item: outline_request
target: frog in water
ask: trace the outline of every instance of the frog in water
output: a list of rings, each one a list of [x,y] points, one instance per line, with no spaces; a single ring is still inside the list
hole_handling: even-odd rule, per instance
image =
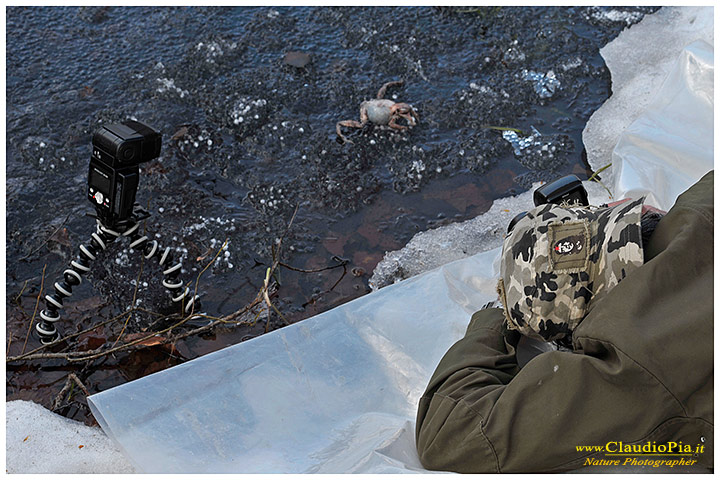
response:
[[[393,81],[384,84],[379,90],[376,99],[364,101],[360,106],[360,122],[353,120],[347,120],[341,121],[336,124],[336,130],[337,134],[344,143],[353,143],[342,134],[341,127],[363,128],[369,123],[376,125],[386,126],[398,130],[405,130],[417,124],[419,117],[417,113],[410,104],[404,103],[398,103],[384,98],[387,88],[393,86],[399,86],[403,85],[404,81]],[[396,122],[401,118],[404,118],[408,125],[401,125]]]

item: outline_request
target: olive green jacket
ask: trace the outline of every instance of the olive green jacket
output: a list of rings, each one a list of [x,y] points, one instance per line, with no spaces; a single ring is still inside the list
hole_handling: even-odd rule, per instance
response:
[[[713,171],[681,196],[656,228],[646,249],[644,266],[633,272],[594,306],[572,334],[574,352],[554,351],[540,354],[519,370],[514,351],[518,336],[504,329],[502,310],[492,307],[474,313],[465,336],[452,346],[441,360],[419,404],[416,432],[417,449],[422,463],[428,469],[464,472],[539,472],[571,470],[587,465],[589,453],[577,450],[579,446],[605,446],[609,441],[636,444],[674,442],[704,447],[696,465],[713,466]],[[625,460],[625,457],[596,454],[592,458]],[[683,458],[652,456],[638,459]],[[617,451],[618,443],[608,447]]]

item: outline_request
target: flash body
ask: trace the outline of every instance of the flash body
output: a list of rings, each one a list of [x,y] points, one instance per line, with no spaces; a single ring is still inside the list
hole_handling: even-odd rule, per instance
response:
[[[161,149],[161,134],[145,124],[133,120],[120,123],[101,126],[92,136],[92,150],[88,175],[88,200],[93,204],[102,223],[110,228],[126,221],[132,216],[139,179],[139,165],[158,157]]]

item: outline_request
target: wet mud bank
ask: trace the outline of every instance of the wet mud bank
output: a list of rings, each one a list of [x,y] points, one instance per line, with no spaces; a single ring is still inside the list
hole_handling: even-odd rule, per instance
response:
[[[42,283],[47,291],[95,229],[85,194],[90,135],[99,124],[135,118],[163,132],[162,157],[143,165],[137,201],[153,213],[145,227],[163,245],[171,245],[183,260],[183,279],[192,280],[210,263],[200,282],[204,312],[216,317],[232,313],[253,299],[261,289],[278,240],[282,238],[282,263],[272,282],[274,311],[253,326],[226,325],[169,345],[115,354],[79,364],[47,359],[8,364],[6,399],[30,399],[50,407],[70,372],[76,372],[91,394],[303,319],[370,292],[367,279],[386,251],[401,249],[418,231],[468,219],[486,211],[495,199],[522,192],[534,182],[573,172],[586,179],[590,172],[582,159],[581,131],[590,115],[610,94],[610,76],[597,50],[655,8],[266,8],[40,8],[14,7],[7,9],[6,303],[8,355],[13,356],[40,346],[32,336],[24,343]],[[115,243],[97,259],[90,274],[67,302],[59,326],[65,334],[82,331],[122,313],[133,303],[151,312],[161,312],[168,302],[158,269],[142,262],[126,243]],[[417,126],[404,132],[376,126],[342,130],[353,143],[339,143],[334,127],[340,120],[359,120],[359,104],[374,97],[382,84],[395,79],[405,83],[388,89],[386,98],[411,104],[420,116]],[[154,314],[138,311],[83,334],[64,347],[71,352],[109,347],[121,336],[153,331]],[[57,410],[70,418],[92,421],[81,393],[59,404]],[[208,321],[199,319],[182,328],[198,328]]]

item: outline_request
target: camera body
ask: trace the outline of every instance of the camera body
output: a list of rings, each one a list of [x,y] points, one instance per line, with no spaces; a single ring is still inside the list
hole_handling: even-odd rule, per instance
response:
[[[533,200],[536,207],[542,205],[552,203],[557,205],[564,203],[588,206],[589,202],[587,192],[583,186],[581,180],[576,176],[571,174],[560,178],[554,181],[537,188],[533,194]],[[526,211],[518,214],[509,222],[507,233],[509,234],[517,222],[527,214]]]
[[[586,206],[589,205],[587,192],[583,186],[581,181],[576,175],[567,175],[544,185],[534,191],[533,198],[535,206],[543,205],[550,203],[559,205],[564,202],[571,204],[575,203]]]
[[[106,227],[110,228],[129,219],[132,215],[139,179],[139,165],[158,157],[161,149],[161,134],[146,125],[136,121],[127,121],[122,123],[102,126],[92,136],[92,153],[89,167],[87,196],[89,201],[95,206],[98,217]]]

